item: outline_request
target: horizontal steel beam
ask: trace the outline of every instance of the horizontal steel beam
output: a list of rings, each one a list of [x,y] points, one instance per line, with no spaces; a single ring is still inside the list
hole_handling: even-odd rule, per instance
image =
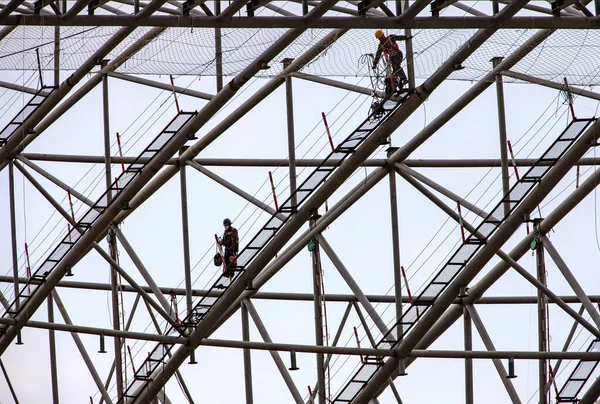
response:
[[[204,17],[172,15],[154,15],[142,21],[131,15],[79,15],[67,21],[60,16],[50,15],[11,15],[4,20],[4,25],[9,26],[25,25],[30,26],[139,26],[166,27],[221,28],[294,28],[363,29],[478,29],[493,26],[499,29],[598,29],[600,25],[598,17],[585,17],[517,16],[501,21],[492,16],[479,16],[419,17],[403,20],[391,17],[324,17],[307,22],[301,17],[245,17],[226,19],[208,16]]]
[[[415,168],[490,168],[495,167],[500,168],[500,160],[494,159],[405,159],[402,164]],[[249,167],[273,167],[288,166],[290,162],[286,159],[255,159],[233,158],[196,158],[192,160],[203,166],[226,166]],[[78,163],[104,164],[105,160],[104,156],[47,154],[35,153],[22,153],[23,157],[33,161],[67,162]],[[324,162],[318,159],[298,159],[295,166],[310,167],[316,167]],[[581,158],[577,165],[584,166],[593,166],[600,165],[600,157]],[[386,165],[386,159],[367,159],[363,165],[369,167],[382,167]],[[529,159],[514,159],[517,166],[530,167],[538,161],[534,158]],[[136,157],[124,157],[123,162],[128,165],[134,161]],[[172,158],[165,164],[172,165],[178,165],[178,159]],[[118,165],[121,161],[119,157],[112,157],[111,162]],[[140,158],[139,162],[145,163],[148,159]],[[547,162],[541,162],[537,165],[547,165]]]

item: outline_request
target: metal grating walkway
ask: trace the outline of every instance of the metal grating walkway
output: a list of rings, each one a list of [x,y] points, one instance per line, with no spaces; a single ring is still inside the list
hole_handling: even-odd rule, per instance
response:
[[[48,87],[44,86],[39,90],[35,94],[18,113],[9,124],[4,127],[0,133],[0,147],[4,146],[17,130],[27,119],[30,115],[38,109],[56,88],[57,87]]]
[[[585,130],[596,119],[576,119],[571,122],[546,151],[527,172],[508,192],[475,230],[475,234],[470,235],[438,272],[433,279],[418,296],[408,310],[404,312],[401,318],[381,340],[375,347],[379,349],[392,349],[397,345],[404,335],[406,335],[452,281],[469,262],[470,260],[521,202],[543,178]],[[358,370],[333,401],[333,403],[345,403],[352,402],[383,364],[383,358],[379,357],[367,356]],[[504,209],[505,204],[509,205],[509,210],[505,216]],[[398,337],[398,325],[401,325],[401,335]]]
[[[589,379],[597,366],[599,362],[595,360],[580,360],[575,368],[569,376],[569,377],[558,393],[556,399],[557,403],[572,402],[579,402],[578,396],[585,384]],[[596,339],[591,342],[586,351],[587,352],[600,352],[600,340]]]
[[[111,185],[112,199],[108,200],[108,189],[86,212],[53,250],[32,275],[28,282],[21,287],[18,295],[13,300],[11,304],[3,314],[3,318],[15,318],[22,310],[26,308],[26,304],[37,291],[46,278],[58,265],[61,261],[106,210],[120,193],[136,178],[145,166],[151,162],[153,158],[188,122],[196,113],[182,112],[175,116],[172,120],[150,144],[126,169]],[[9,325],[0,323],[0,337],[4,334]]]
[[[202,320],[228,289],[238,278],[252,260],[269,242],[293,214],[302,204],[341,164],[352,153],[407,99],[408,93],[399,100],[388,99],[383,101],[379,110],[372,114],[364,121],[342,142],[331,152],[286,201],[282,204],[276,212],[238,255],[235,273],[231,278],[221,277],[209,288],[205,296],[198,298],[191,312],[181,323],[180,327],[170,327],[164,334],[181,336],[188,330],[192,330],[199,325]],[[118,403],[133,403],[155,375],[165,358],[173,348],[174,344],[160,342],[156,345],[136,371],[133,380]],[[295,207],[292,202],[294,195],[297,202]],[[209,297],[208,294],[219,294],[215,297]]]

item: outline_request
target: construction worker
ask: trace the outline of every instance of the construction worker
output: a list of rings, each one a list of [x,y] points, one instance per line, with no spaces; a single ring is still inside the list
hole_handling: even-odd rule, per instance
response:
[[[237,229],[233,228],[231,220],[226,217],[223,221],[224,231],[223,235],[220,240],[221,245],[224,247],[224,254],[225,266],[226,270],[223,276],[230,277],[234,275],[234,270],[236,263],[236,259],[238,251],[239,245],[239,240],[238,233]]]
[[[379,40],[379,44],[373,62],[372,68],[375,70],[383,52],[387,63],[386,92],[389,95],[394,92],[399,92],[400,90],[408,81],[407,77],[401,65],[403,57],[403,55],[396,41],[405,40],[412,38],[402,35],[390,35],[386,37],[381,29],[375,32],[375,37]]]

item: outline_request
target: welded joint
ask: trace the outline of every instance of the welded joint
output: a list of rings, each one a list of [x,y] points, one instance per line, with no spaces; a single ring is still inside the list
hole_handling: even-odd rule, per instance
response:
[[[415,88],[415,92],[418,97],[423,101],[426,101],[433,90],[426,87],[424,83],[422,85]]]

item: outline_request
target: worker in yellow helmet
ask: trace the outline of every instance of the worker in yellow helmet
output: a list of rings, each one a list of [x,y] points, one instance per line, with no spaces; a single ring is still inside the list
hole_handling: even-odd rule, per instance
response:
[[[406,40],[412,38],[402,35],[396,35],[392,34],[386,37],[382,30],[377,30],[375,33],[375,37],[379,40],[379,44],[373,62],[372,68],[375,69],[383,53],[388,66],[388,80],[386,80],[386,93],[398,91],[409,81],[401,65],[403,57],[403,55],[396,41]]]

